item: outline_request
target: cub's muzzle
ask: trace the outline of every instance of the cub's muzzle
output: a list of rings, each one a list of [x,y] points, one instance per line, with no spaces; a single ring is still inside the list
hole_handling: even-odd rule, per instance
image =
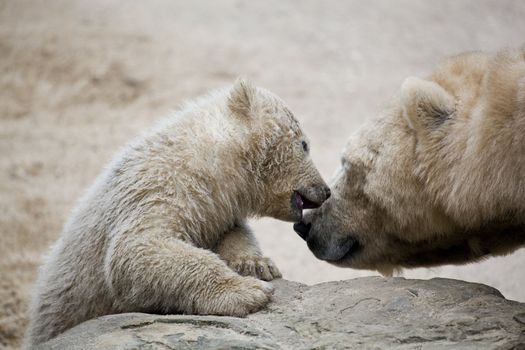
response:
[[[330,197],[331,193],[330,189],[325,185],[322,186],[310,187],[297,190],[292,193],[291,200],[291,205],[292,209],[295,213],[296,221],[300,221],[302,218],[304,208],[305,209],[313,209],[318,208]]]

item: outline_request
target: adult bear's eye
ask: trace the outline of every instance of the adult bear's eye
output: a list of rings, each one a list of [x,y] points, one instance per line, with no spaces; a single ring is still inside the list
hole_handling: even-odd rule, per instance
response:
[[[308,144],[304,141],[302,141],[302,146],[304,151],[307,152],[308,152],[309,148],[308,149]]]

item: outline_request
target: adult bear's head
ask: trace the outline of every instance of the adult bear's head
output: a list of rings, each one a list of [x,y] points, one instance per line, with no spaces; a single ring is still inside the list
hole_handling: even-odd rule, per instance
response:
[[[410,78],[405,81],[399,94],[382,116],[353,136],[349,141],[342,157],[342,164],[332,184],[332,197],[320,208],[309,213],[294,227],[318,258],[342,266],[377,270],[388,275],[398,268],[463,263],[478,260],[486,256],[509,253],[525,243],[525,64],[523,52],[505,52],[493,58],[477,53],[455,57],[440,67],[429,80]]]

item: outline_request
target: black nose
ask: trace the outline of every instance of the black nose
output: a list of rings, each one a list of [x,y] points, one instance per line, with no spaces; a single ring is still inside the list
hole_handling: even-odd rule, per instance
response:
[[[326,187],[325,191],[326,195],[326,199],[330,198],[331,194],[331,192],[330,188]]]
[[[309,231],[310,231],[311,227],[311,223],[305,224],[305,223],[301,221],[302,222],[295,223],[293,227],[294,229],[303,240],[307,240]]]

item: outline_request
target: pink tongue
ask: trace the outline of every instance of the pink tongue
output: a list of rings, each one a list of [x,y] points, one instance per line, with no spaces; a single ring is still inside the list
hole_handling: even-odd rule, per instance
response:
[[[302,199],[300,195],[298,194],[297,193],[296,198],[297,205],[302,211],[303,207],[303,203],[304,204]]]

